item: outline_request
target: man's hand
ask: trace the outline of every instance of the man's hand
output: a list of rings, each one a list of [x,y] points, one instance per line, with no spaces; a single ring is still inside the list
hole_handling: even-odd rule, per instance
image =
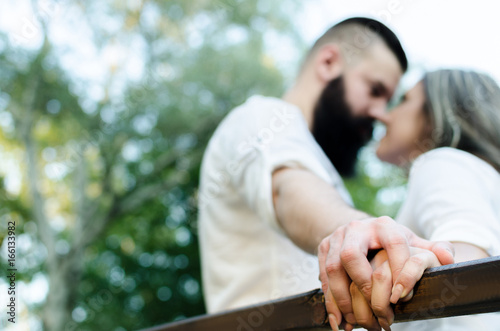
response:
[[[346,322],[345,329],[349,331],[357,321],[352,306],[350,287],[353,282],[365,300],[371,303],[372,285],[372,276],[373,270],[367,258],[368,250],[384,249],[387,253],[392,279],[397,281],[393,284],[391,295],[395,297],[409,292],[411,288],[404,287],[408,284],[398,282],[398,278],[410,256],[410,247],[414,247],[428,250],[435,254],[441,264],[448,264],[453,263],[453,247],[450,243],[440,242],[433,242],[420,238],[407,228],[397,223],[389,217],[380,217],[357,221],[353,221],[339,228],[332,234],[323,239],[318,248],[318,254],[320,270],[320,278],[325,296],[326,307],[333,331],[341,322],[343,317]]]

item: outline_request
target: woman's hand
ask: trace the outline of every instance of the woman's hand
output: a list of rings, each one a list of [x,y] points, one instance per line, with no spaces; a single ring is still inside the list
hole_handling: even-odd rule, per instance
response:
[[[441,265],[435,254],[428,250],[411,247],[410,252],[411,256],[406,262],[393,285],[392,273],[386,251],[382,250],[374,257],[370,263],[373,269],[372,280],[372,290],[371,301],[369,304],[364,296],[353,282],[350,288],[354,314],[358,324],[370,330],[380,330],[381,327],[386,330],[390,330],[390,326],[394,320],[394,313],[390,305],[392,303],[397,303],[400,299],[404,301],[410,300],[413,295],[413,288],[417,281],[421,278],[423,273],[427,268],[439,266]]]

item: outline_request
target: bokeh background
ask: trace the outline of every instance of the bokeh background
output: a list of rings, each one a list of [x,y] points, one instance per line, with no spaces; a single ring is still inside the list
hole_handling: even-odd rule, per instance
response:
[[[303,54],[315,39],[334,22],[352,15],[366,15],[377,18],[392,27],[401,38],[411,63],[411,70],[402,82],[400,92],[410,87],[424,70],[446,66],[474,68],[489,73],[498,81],[500,77],[499,7],[494,1],[338,0],[279,1],[257,0],[144,0],[56,1],[1,0],[0,6],[0,276],[0,330],[133,330],[204,313],[197,240],[196,205],[200,161],[209,136],[226,113],[254,94],[280,96],[291,83]],[[405,173],[381,163],[374,156],[373,142],[360,154],[358,177],[346,181],[357,207],[376,215],[395,215],[405,193]],[[4,309],[7,298],[6,234],[8,221],[16,221],[17,247],[17,325],[7,323]],[[375,139],[383,135],[383,128],[377,126]]]

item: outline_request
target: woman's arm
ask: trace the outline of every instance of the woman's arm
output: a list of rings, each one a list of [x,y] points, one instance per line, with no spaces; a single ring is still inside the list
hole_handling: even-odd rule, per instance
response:
[[[465,152],[447,148],[434,150],[421,156],[419,162],[415,162],[410,173],[408,195],[405,204],[407,212],[404,221],[411,224],[421,232],[426,239],[451,241],[456,251],[455,261],[460,262],[482,258],[492,255],[500,254],[500,222],[492,201],[496,191],[495,186],[498,174],[487,167],[484,162]],[[371,299],[363,303],[356,288],[350,288],[356,304],[356,308],[361,319],[367,321],[366,325],[375,328],[373,317],[370,321],[369,313],[373,313],[379,320],[379,324],[387,328],[392,322],[393,313],[389,302],[395,303],[403,298],[408,299],[415,284],[421,277],[425,269],[441,265],[432,252],[413,250],[412,255],[407,261],[399,275],[392,279],[390,264],[383,257],[383,252],[371,268],[375,268],[372,279],[373,286]],[[366,308],[371,306],[371,310]]]
[[[455,263],[485,258],[489,256],[483,249],[476,246],[468,243],[458,242],[452,242],[453,246],[455,250]]]

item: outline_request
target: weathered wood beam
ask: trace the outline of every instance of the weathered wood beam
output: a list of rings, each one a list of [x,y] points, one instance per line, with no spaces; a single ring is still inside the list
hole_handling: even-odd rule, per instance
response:
[[[500,257],[492,257],[483,259],[444,266],[427,270],[414,289],[414,296],[409,302],[394,304],[395,322],[401,322],[500,311]],[[325,310],[323,293],[318,289],[310,292],[257,305],[211,315],[205,315],[158,326],[143,331],[264,331],[322,329],[329,329]]]

